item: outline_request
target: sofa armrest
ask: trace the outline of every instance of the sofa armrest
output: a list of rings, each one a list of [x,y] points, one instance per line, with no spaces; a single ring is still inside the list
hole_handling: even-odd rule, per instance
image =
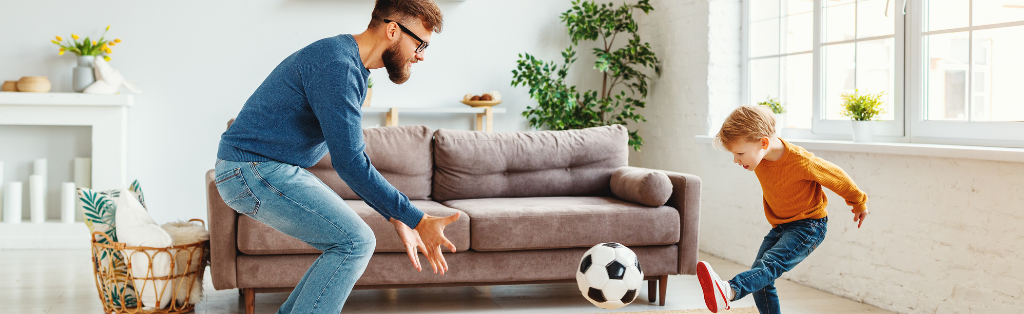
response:
[[[232,289],[237,287],[236,274],[237,240],[237,226],[238,214],[225,204],[215,185],[215,171],[211,170],[206,173],[206,190],[210,239],[210,262],[211,272],[214,288],[217,290]]]
[[[698,176],[690,174],[658,170],[665,173],[669,178],[672,184],[672,193],[666,205],[676,208],[680,214],[680,223],[679,262],[678,268],[679,274],[696,275],[696,267],[699,257],[699,231],[701,180]]]

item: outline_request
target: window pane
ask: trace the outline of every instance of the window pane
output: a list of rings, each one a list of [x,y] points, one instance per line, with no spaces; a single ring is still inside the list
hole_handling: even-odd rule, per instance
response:
[[[789,16],[782,19],[782,23],[784,40],[782,41],[784,45],[781,53],[787,53],[808,51],[812,51],[813,39],[813,13],[804,13]]]
[[[839,113],[842,109],[842,101],[840,95],[843,93],[852,93],[856,87],[855,72],[856,65],[854,57],[854,43],[847,44],[833,45],[823,47],[825,74],[825,85],[824,104],[825,118],[831,120],[848,120],[848,118],[842,117]]]
[[[925,21],[924,31],[930,31],[956,28],[969,27],[969,12],[970,0],[924,0],[927,2],[925,6]],[[989,0],[980,0],[983,1],[991,1]]]
[[[893,35],[895,31],[895,14],[892,12],[897,0],[861,0],[857,5],[857,38],[865,38],[888,35]]]
[[[925,119],[930,120],[966,120],[968,58],[969,58],[968,32],[958,32],[945,34],[924,36],[925,56],[924,60],[927,70],[924,84],[925,96]]]
[[[788,15],[803,13],[813,12],[813,0],[783,0],[785,11],[784,13]]]
[[[895,41],[891,39],[857,42],[856,61],[856,87],[861,93],[874,94],[885,92],[883,99],[886,112],[876,118],[882,120],[894,120],[895,60]]]
[[[855,39],[855,3],[849,3],[822,9],[825,15],[822,20],[825,25],[825,42],[832,42]]]
[[[780,8],[780,4],[779,0],[752,0],[750,12],[751,20],[756,21],[762,20],[768,18],[772,18],[779,17]]]
[[[765,58],[767,59],[750,60],[751,70],[751,89],[750,96],[751,100],[750,104],[755,104],[770,98],[779,98],[779,84],[780,80],[779,73],[779,58]]]
[[[974,62],[972,80],[972,121],[1024,121],[1024,88],[1021,77],[1024,72],[1024,40],[1024,25],[1015,27],[991,29],[974,32],[973,58]]]
[[[765,20],[751,23],[752,34],[751,37],[751,56],[753,57],[779,54],[779,18],[773,18]]]
[[[973,0],[973,25],[980,25],[993,24],[1000,23],[1018,21],[1024,20],[1024,1],[1020,0]]]
[[[785,104],[787,109],[786,120],[786,127],[810,129],[811,127],[813,88],[813,74],[812,70],[813,64],[812,54],[809,53],[785,57],[782,62],[782,74],[783,94],[780,98]]]

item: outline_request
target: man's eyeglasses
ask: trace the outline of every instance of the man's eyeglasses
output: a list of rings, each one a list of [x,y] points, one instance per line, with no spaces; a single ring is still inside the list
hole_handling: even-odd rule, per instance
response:
[[[411,31],[399,23],[388,19],[382,19],[386,23],[390,23],[394,22],[403,32],[409,35],[414,39],[420,42],[419,46],[416,48],[415,53],[421,53],[429,46],[429,42],[427,42],[421,39]]]

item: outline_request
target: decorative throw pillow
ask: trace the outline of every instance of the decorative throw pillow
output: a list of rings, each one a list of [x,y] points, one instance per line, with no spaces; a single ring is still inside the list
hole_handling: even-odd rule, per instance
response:
[[[115,230],[115,224],[116,200],[122,195],[120,190],[95,191],[85,188],[78,188],[76,204],[77,209],[83,212],[85,222],[91,232],[104,232],[113,242],[119,242]],[[133,308],[137,307],[137,296],[132,282],[105,282],[107,294],[103,296],[116,307],[122,307]],[[113,271],[118,274],[127,274],[127,265],[123,255],[119,251],[109,250],[100,250],[99,262],[103,265],[112,262],[114,267]],[[143,195],[141,187],[136,179],[131,185],[128,192],[143,204]],[[103,244],[109,244],[106,237],[96,236],[96,242]],[[121,304],[122,295],[125,304]]]
[[[157,280],[148,278],[166,278],[171,272],[171,257],[169,251],[149,250],[140,250],[124,249],[130,265],[130,270],[134,279],[134,285],[144,310],[164,309],[171,299],[170,284],[168,280]],[[155,222],[136,197],[119,197],[116,202],[117,209],[115,213],[115,219],[119,241],[130,247],[168,248],[174,243],[170,235]],[[121,191],[122,195],[132,193],[126,189]]]
[[[664,172],[626,166],[618,168],[613,172],[610,183],[613,194],[623,200],[653,207],[661,206],[665,204],[671,196],[672,190],[672,185],[670,180]]]
[[[193,244],[197,242],[209,240],[209,233],[203,225],[184,221],[176,221],[163,224],[161,227],[170,234],[173,240],[173,246]],[[191,251],[184,249],[178,250],[174,249],[170,250],[174,254],[175,262],[175,267],[173,275],[182,275],[188,272],[196,272],[205,269],[209,258],[209,250],[202,251],[193,246]],[[194,304],[201,300],[203,288],[202,278],[198,277],[189,286],[189,279],[181,280],[180,278],[172,283],[176,298],[176,304],[183,305],[189,296],[188,304]]]

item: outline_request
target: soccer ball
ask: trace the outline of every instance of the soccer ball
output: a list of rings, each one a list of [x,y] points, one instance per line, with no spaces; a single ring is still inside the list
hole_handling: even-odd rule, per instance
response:
[[[616,309],[624,306],[634,301],[642,284],[644,276],[638,259],[633,251],[618,243],[601,243],[593,247],[585,253],[581,259],[576,276],[579,289],[585,298],[598,307],[606,309]]]

